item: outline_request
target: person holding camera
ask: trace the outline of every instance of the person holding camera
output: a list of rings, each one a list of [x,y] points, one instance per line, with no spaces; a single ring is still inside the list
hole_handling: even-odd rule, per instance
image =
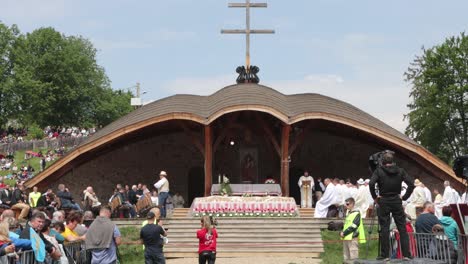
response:
[[[163,251],[164,239],[161,237],[166,237],[167,233],[162,225],[162,221],[156,219],[155,213],[150,211],[147,215],[148,223],[141,228],[140,233],[140,238],[143,243],[145,248],[144,252],[145,260],[145,264],[165,264],[165,259]]]
[[[409,237],[405,227],[406,221],[406,215],[403,208],[402,201],[407,200],[412,193],[415,187],[413,179],[407,174],[405,170],[397,166],[394,161],[394,153],[390,151],[385,151],[382,155],[378,166],[374,171],[371,179],[369,183],[371,194],[378,209],[378,219],[381,230],[380,237],[381,245],[378,260],[389,260],[389,254],[390,216],[391,213],[393,217],[400,235],[402,252],[404,259],[408,260],[412,258],[409,248]],[[403,197],[401,195],[401,189],[403,181],[408,185],[407,189]],[[376,185],[378,183],[379,193],[376,193]]]
[[[211,220],[209,216],[204,216],[201,220],[201,229],[197,231],[197,237],[199,240],[199,264],[214,264],[216,259],[216,247],[217,239],[218,235],[216,229],[213,225]]]

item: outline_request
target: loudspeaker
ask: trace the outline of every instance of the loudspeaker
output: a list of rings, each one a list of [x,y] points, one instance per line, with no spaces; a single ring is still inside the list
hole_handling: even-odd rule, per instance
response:
[[[458,177],[463,178],[468,180],[468,155],[464,155],[466,156],[461,156],[456,158],[454,162],[453,170]]]

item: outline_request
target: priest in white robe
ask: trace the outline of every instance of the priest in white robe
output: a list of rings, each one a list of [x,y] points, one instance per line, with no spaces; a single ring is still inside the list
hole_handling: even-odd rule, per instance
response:
[[[468,204],[468,185],[466,190],[462,195],[459,201],[460,204]]]
[[[440,219],[443,215],[442,216],[443,198],[438,189],[434,189],[434,192],[435,196],[434,201],[435,213],[436,217]]]
[[[426,201],[433,202],[432,199],[432,194],[430,190],[423,184],[422,185],[422,186],[424,190],[426,198]]]
[[[312,199],[313,193],[314,181],[313,177],[310,176],[307,171],[305,171],[303,176],[300,177],[298,183],[301,193],[301,208],[312,208]]]
[[[450,186],[450,182],[449,181],[445,181],[444,183],[444,187],[445,187],[442,199],[442,205],[445,206],[449,206],[450,204],[454,204],[458,203],[459,197],[458,193]]]
[[[368,196],[368,187],[367,189],[365,185],[365,182],[362,178],[357,181],[358,187],[357,192],[354,198],[355,200],[355,209],[359,209],[362,218],[365,218],[366,216],[367,211],[369,207]]]
[[[319,218],[323,218],[327,217],[328,209],[331,205],[335,205],[339,203],[337,199],[338,195],[337,196],[337,191],[335,186],[331,181],[331,180],[327,178],[324,181],[326,188],[324,193],[320,200],[317,203],[315,209],[314,217]]]
[[[405,208],[405,212],[412,218],[410,219],[416,219],[417,215],[416,214],[416,207],[422,207],[426,201],[426,195],[424,190],[422,186],[422,182],[418,179],[416,179],[414,183],[416,187],[415,188],[410,198],[411,198],[411,202],[408,203]]]

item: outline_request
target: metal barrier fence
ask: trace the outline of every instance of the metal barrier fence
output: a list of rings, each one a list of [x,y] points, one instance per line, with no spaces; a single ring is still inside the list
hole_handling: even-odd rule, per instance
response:
[[[458,246],[455,246],[454,242],[449,239],[445,234],[441,233],[434,234],[412,233],[408,233],[409,237],[410,253],[415,258],[433,260],[438,261],[435,263],[462,264],[468,264],[466,257],[467,245],[467,235],[460,235],[458,241]],[[398,259],[403,257],[399,235],[397,232],[391,232],[390,245],[391,258],[395,258]]]
[[[84,248],[84,243],[80,242],[76,242],[72,243],[68,243],[63,245],[63,250],[67,259],[69,264],[87,264],[91,263],[91,253]],[[0,263],[17,264],[41,264],[41,262],[37,262],[35,258],[33,250],[29,250],[10,255],[0,258]],[[56,264],[61,262],[51,259],[50,257],[46,257],[44,264]]]
[[[468,235],[459,235],[458,240],[458,249],[459,247],[458,254],[458,260],[457,264],[468,264]]]

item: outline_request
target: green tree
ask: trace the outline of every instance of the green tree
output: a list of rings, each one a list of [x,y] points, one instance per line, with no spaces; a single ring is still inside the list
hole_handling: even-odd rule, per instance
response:
[[[20,98],[20,109],[18,118],[27,124],[36,123],[42,127],[49,125],[55,126],[66,125],[89,126],[94,124],[95,108],[99,101],[98,96],[102,90],[110,88],[109,81],[103,70],[96,62],[96,50],[88,40],[80,37],[67,37],[51,28],[42,28],[19,37],[14,54],[15,89]]]
[[[117,91],[110,89],[104,89],[100,97],[100,101],[97,106],[95,120],[95,124],[99,127],[104,126],[114,121],[120,117],[132,111],[133,107],[130,105],[130,101],[133,95],[130,91],[117,90]]]
[[[18,37],[19,31],[15,25],[8,27],[0,22],[0,126],[6,123],[8,119],[7,117],[11,115],[12,112],[14,112],[14,107],[16,104],[15,100],[16,98],[13,91],[12,79],[12,75],[13,63],[11,57],[13,50],[15,44]]]
[[[406,80],[411,83],[412,87],[410,95],[412,102],[408,105],[410,112],[405,116],[410,122],[405,132],[429,150],[445,161],[450,163],[457,156],[468,153],[468,38],[463,32],[460,36],[450,37],[441,44],[428,49],[423,49],[423,54],[415,58],[405,74]]]

